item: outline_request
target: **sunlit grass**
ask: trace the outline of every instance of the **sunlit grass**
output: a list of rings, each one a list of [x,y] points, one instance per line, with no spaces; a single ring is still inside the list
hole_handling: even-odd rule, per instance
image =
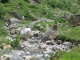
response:
[[[80,60],[80,46],[76,46],[78,47],[75,47],[71,50],[73,51],[68,52],[64,51],[58,51],[55,55],[51,57],[52,59],[50,60]]]

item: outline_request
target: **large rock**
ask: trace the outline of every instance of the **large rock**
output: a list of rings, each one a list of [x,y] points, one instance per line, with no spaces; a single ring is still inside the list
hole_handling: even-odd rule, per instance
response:
[[[11,24],[20,23],[20,20],[15,18],[10,18],[10,22],[9,23]]]
[[[11,14],[16,18],[20,19],[24,19],[24,17],[20,15],[20,14],[15,11],[13,11],[9,13]]]
[[[74,26],[80,26],[80,14],[75,14],[77,15],[73,15],[69,17],[65,15],[64,15],[63,19],[64,17],[67,21],[68,19],[69,25]]]
[[[26,40],[27,39],[29,38],[34,34],[32,33],[30,28],[24,28],[20,33],[22,39]]]

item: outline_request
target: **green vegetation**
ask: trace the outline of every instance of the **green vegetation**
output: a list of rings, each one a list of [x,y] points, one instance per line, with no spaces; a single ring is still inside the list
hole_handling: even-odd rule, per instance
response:
[[[79,56],[80,58],[80,50],[79,46],[77,46],[73,48],[72,51],[68,52],[64,51],[58,51],[54,56],[50,57],[50,60],[80,60]]]
[[[12,41],[11,44],[12,47],[15,48],[20,46],[20,35],[17,34],[16,39],[17,40]]]
[[[59,0],[61,1],[57,0],[31,0],[33,1],[29,0],[0,0],[0,48],[3,48],[2,42],[3,43],[10,45],[14,48],[18,47],[20,44],[20,36],[18,35],[16,36],[16,40],[12,41],[12,42],[9,40],[5,39],[5,36],[9,35],[8,34],[5,28],[4,29],[5,21],[6,20],[9,20],[10,17],[14,17],[8,13],[11,13],[9,12],[15,11],[20,14],[20,15],[25,17],[25,20],[21,20],[21,24],[23,24],[27,26],[33,21],[38,19],[39,18],[45,18],[53,20],[56,20],[58,22],[59,34],[58,38],[56,39],[67,40],[79,40],[80,42],[80,28],[79,26],[75,27],[71,27],[69,26],[67,21],[62,18],[64,15],[64,14],[68,15],[73,14],[80,14],[80,0]],[[51,55],[50,60],[54,60],[52,59],[57,60],[80,60],[80,55],[79,51],[80,53],[80,48],[78,47],[76,47],[70,52],[61,51],[57,52],[55,56]],[[49,27],[53,26],[54,22],[55,21],[51,22],[39,21],[41,22],[39,22],[35,24],[34,25],[33,30],[37,30],[36,29],[42,32],[45,32],[46,30],[46,26],[48,23]],[[40,25],[44,27],[42,28],[36,25],[41,24]],[[4,18],[5,16],[5,19]]]
[[[3,43],[8,44],[6,45],[10,45],[10,40],[6,39],[4,38],[6,37],[0,37],[0,48],[3,48]]]

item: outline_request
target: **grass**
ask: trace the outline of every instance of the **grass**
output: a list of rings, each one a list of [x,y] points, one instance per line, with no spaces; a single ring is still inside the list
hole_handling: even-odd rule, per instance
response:
[[[62,24],[64,25],[59,26],[59,35],[60,33],[59,38],[61,37],[62,39],[62,37],[65,38],[65,40],[70,40],[68,39],[72,40],[78,40],[79,42],[80,38],[80,30],[79,26],[75,27],[71,27],[67,25],[66,25]],[[66,39],[66,38],[67,38],[67,39]]]
[[[6,24],[2,21],[0,21],[0,36],[4,36],[8,35],[8,33],[6,29],[4,28],[4,24]]]
[[[51,22],[39,21],[41,22],[37,22],[35,25],[34,23],[33,30],[37,30],[36,29],[42,32],[45,32],[46,30],[46,25],[48,24],[50,29],[51,26],[53,26],[54,22],[55,21]],[[42,28],[44,29],[40,29],[40,26],[36,26],[39,24],[44,27]]]
[[[76,60],[80,60],[80,46],[77,46],[73,48],[72,51],[68,52],[64,51],[58,51],[55,55],[50,58],[50,60]],[[51,59],[51,58],[52,58],[53,59]]]

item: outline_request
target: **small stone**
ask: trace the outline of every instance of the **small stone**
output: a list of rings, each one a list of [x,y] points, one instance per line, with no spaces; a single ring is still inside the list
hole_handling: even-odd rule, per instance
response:
[[[7,49],[11,48],[11,45],[6,45],[5,43],[1,43],[3,44],[3,49]]]
[[[48,58],[51,56],[48,54],[43,55]]]
[[[45,44],[43,44],[39,47],[42,49],[46,49],[47,47],[47,45]]]
[[[12,55],[8,55],[6,54],[3,56],[1,56],[1,60],[11,60]]]
[[[55,43],[59,45],[63,43],[61,42],[63,41],[59,40]]]

